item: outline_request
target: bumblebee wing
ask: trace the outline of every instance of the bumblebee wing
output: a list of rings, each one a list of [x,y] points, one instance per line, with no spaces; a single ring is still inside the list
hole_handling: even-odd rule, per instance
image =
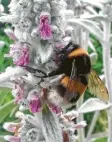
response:
[[[109,95],[107,89],[104,84],[103,81],[102,81],[94,70],[91,70],[91,73],[89,75],[89,79],[88,88],[91,94],[93,94],[97,96],[102,100],[105,102],[108,102],[109,98]]]

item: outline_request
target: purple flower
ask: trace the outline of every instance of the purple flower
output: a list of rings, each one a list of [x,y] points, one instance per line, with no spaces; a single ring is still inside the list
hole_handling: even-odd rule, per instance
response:
[[[58,114],[62,112],[62,111],[61,107],[57,106],[58,105],[50,104],[49,102],[49,106],[54,113]]]
[[[36,113],[41,111],[41,105],[42,107],[40,97],[38,92],[36,91],[31,91],[29,94],[27,100],[28,98],[29,103],[29,107],[32,113]]]
[[[42,39],[47,40],[52,38],[52,33],[51,26],[49,21],[49,17],[46,13],[46,15],[41,15],[40,18],[40,24],[39,29],[41,36]]]
[[[19,66],[24,66],[28,65],[30,61],[29,56],[29,50],[27,46],[25,45],[13,45],[13,46],[10,51],[10,55],[13,59],[14,64],[18,65]]]

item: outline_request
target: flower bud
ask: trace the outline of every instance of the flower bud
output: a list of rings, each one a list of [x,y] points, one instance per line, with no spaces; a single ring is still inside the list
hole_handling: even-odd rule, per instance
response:
[[[12,57],[14,64],[18,65],[19,66],[24,66],[28,65],[30,61],[29,50],[29,46],[25,44],[13,44],[12,46],[11,44],[10,53],[11,58]]]
[[[43,12],[40,17],[40,23],[39,28],[40,34],[42,39],[47,40],[52,38],[52,31],[50,23],[50,14],[49,13],[45,13]]]
[[[61,107],[57,106],[53,104],[51,105],[49,105],[53,112],[57,114],[61,113],[62,111]]]

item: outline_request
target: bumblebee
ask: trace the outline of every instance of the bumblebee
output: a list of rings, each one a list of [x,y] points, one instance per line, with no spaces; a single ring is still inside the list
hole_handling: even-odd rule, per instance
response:
[[[53,72],[52,72],[48,75],[51,76],[62,74],[64,73],[65,75],[60,81],[60,85],[56,87],[60,95],[67,101],[71,103],[73,103],[77,102],[80,97],[86,90],[88,88],[91,94],[93,94],[97,96],[102,100],[108,103],[109,97],[107,89],[102,81],[93,69],[92,70],[90,58],[87,51],[79,46],[80,45],[73,44],[71,41],[66,47],[57,53],[57,54],[59,57],[61,62],[58,69]]]
[[[88,52],[84,49],[78,45],[74,44],[73,42],[69,42],[63,49],[56,51],[57,57],[58,58],[60,62],[58,68],[47,75],[39,70],[35,69],[35,70],[31,68],[27,67],[26,69],[31,72],[33,71],[33,72],[37,71],[43,73],[44,76],[42,78],[50,77],[63,74],[65,75],[61,78],[59,85],[58,84],[55,88],[58,92],[58,94],[62,97],[69,103],[73,103],[77,102],[80,97],[86,90],[88,88],[91,94],[93,94],[97,96],[102,100],[108,103],[109,97],[107,89],[102,81],[93,69],[92,70],[90,58]]]

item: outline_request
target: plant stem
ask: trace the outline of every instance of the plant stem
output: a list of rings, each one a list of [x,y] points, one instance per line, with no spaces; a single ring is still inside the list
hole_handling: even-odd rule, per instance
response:
[[[112,83],[111,78],[112,78],[111,74],[110,59],[111,58],[110,53],[111,53],[110,50],[110,40],[111,26],[111,22],[107,20],[108,21],[104,21],[103,26],[104,30],[103,39],[104,41],[102,47],[103,45],[103,55],[104,71],[106,83],[109,93],[109,102],[112,103]],[[108,123],[109,131],[108,142],[112,142],[112,110],[111,108],[108,112]]]
[[[83,128],[81,129],[79,129],[78,132],[78,138],[79,142],[84,142],[85,136],[85,132]],[[83,95],[78,102],[77,105],[77,110],[83,103]],[[79,122],[84,120],[84,118],[83,114],[80,114],[78,118],[77,119],[77,123],[79,123]]]
[[[95,127],[96,122],[99,115],[99,111],[96,111],[92,120],[90,127],[88,131],[87,138],[86,137],[85,142],[89,142],[90,139],[93,131]]]

